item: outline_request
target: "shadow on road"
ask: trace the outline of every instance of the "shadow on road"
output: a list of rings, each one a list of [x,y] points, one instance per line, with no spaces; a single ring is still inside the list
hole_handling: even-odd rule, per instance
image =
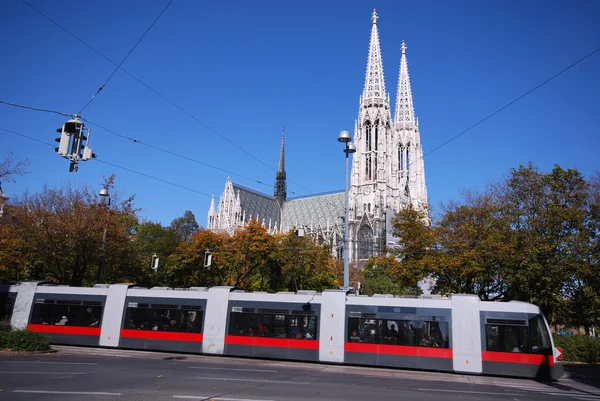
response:
[[[577,382],[591,386],[600,389],[600,364],[568,363],[562,363],[565,371],[565,377]]]
[[[173,356],[169,357],[161,358],[164,360],[183,360],[188,358],[184,356]]]

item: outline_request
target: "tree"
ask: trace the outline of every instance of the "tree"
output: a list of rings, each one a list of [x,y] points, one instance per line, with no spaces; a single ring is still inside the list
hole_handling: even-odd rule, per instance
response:
[[[180,287],[225,285],[225,279],[228,266],[226,260],[224,250],[228,247],[229,239],[226,235],[217,233],[204,229],[200,229],[190,236],[189,241],[181,242],[174,253],[169,257],[164,268],[159,269],[155,279],[169,286]],[[205,258],[205,254],[208,250],[212,255],[212,262],[210,267],[204,267]]]
[[[465,192],[463,205],[453,201],[444,207],[444,215],[436,225],[435,232],[438,249],[434,262],[435,291],[446,294],[455,293],[478,294],[482,300],[493,300],[503,297],[508,288],[506,285],[503,268],[513,255],[512,238],[510,228],[499,207],[492,195],[469,192]]]
[[[15,182],[14,176],[22,176],[28,173],[26,169],[29,164],[29,160],[27,159],[15,161],[14,157],[11,152],[7,156],[3,157],[0,161],[0,185],[2,181]]]
[[[436,244],[435,233],[430,224],[427,210],[418,210],[411,205],[407,208],[403,209],[396,214],[392,221],[393,235],[399,240],[397,246],[387,250],[399,263],[386,262],[386,267],[387,274],[390,274],[402,288],[411,287],[418,291],[418,282],[433,272],[433,266],[432,259],[435,252]]]
[[[507,265],[505,275],[510,283],[510,288],[506,295],[510,298],[536,303],[549,317],[559,307],[564,296],[565,284],[576,276],[585,263],[588,242],[585,224],[589,200],[588,183],[577,170],[564,170],[558,165],[548,174],[541,173],[530,164],[513,170],[506,181],[495,187],[503,216],[507,219],[514,236],[514,260]]]
[[[412,276],[409,282],[396,280],[393,272],[397,272],[401,269],[399,261],[394,258],[394,256],[388,255],[389,256],[371,257],[365,264],[364,272],[365,295],[382,294],[405,295],[416,295],[415,283]]]
[[[318,291],[338,287],[338,282],[335,272],[335,267],[336,261],[330,258],[330,246],[317,244],[308,236],[301,237],[297,236],[293,230],[284,234],[280,234],[275,237],[276,245],[276,250],[272,255],[272,259],[275,265],[279,265],[282,275],[282,286],[290,291],[296,291],[305,289]]]
[[[30,279],[55,281],[60,284],[67,284],[77,286],[94,283],[99,259],[99,253],[104,227],[109,228],[106,244],[106,272],[107,282],[122,282],[139,276],[131,242],[132,229],[137,222],[136,212],[132,205],[133,197],[121,201],[119,195],[113,190],[113,203],[110,210],[103,204],[89,187],[66,184],[56,189],[45,186],[39,194],[24,194],[15,198],[13,205],[8,209],[10,229],[20,237],[20,241],[13,241],[11,250],[1,255],[0,265],[7,265],[3,262],[10,259],[6,255],[19,259],[19,271],[11,274]],[[113,176],[107,180],[107,185],[112,185]]]
[[[171,222],[170,227],[177,235],[179,241],[187,241],[190,237],[193,234],[199,229],[199,225],[196,221],[194,214],[190,211],[186,210],[183,216],[175,219]]]

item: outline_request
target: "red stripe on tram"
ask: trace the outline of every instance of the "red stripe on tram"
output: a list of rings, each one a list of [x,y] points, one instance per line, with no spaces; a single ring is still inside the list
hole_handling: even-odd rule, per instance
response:
[[[379,354],[399,355],[420,357],[441,358],[447,358],[451,359],[453,355],[452,349],[447,348],[408,346],[389,345],[381,344],[373,344],[350,342],[345,342],[345,352],[353,352]]]
[[[554,366],[554,359],[552,355],[525,354],[521,353],[513,352],[482,351],[482,360],[488,362],[494,362],[517,363],[522,364],[543,365]]]
[[[278,338],[260,337],[227,335],[225,338],[225,344],[234,345],[242,345],[266,347],[288,348],[307,349],[319,350],[319,340],[299,339],[290,339]]]
[[[44,333],[60,334],[75,335],[98,336],[101,334],[101,329],[97,327],[89,327],[67,326],[46,325],[42,324],[27,324],[27,331],[30,331]]]
[[[120,332],[120,336],[123,338],[148,339],[157,340],[181,341],[188,342],[203,342],[203,334],[198,333],[176,332],[155,331],[149,330],[142,330],[122,329]]]

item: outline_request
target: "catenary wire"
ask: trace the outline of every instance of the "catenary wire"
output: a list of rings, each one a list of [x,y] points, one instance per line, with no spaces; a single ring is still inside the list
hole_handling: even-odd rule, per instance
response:
[[[573,67],[600,51],[600,47],[565,68],[551,77],[541,83],[500,108],[458,134],[449,139],[409,164],[410,165],[433,153],[471,130],[520,100],[559,76]],[[124,69],[119,67],[124,72],[135,80],[196,121],[257,161],[274,171],[274,169],[251,154],[203,122],[145,83]],[[116,66],[117,64],[65,28],[45,14],[28,3],[24,0],[20,0],[81,43],[112,64]],[[311,191],[290,179],[289,181],[297,185],[310,193]]]
[[[52,113],[60,115],[70,117],[72,117],[76,114],[71,114],[53,110],[40,108],[29,106],[19,104],[6,101],[0,100],[0,103],[11,106],[25,109],[43,112]]]
[[[209,197],[212,197],[212,195],[169,181],[138,171],[112,163],[96,158],[95,161],[118,168],[126,171],[146,177],[164,183],[202,195]],[[54,147],[54,145],[50,143],[46,142],[30,136],[7,129],[0,127],[0,130],[34,141],[39,143],[50,147]]]
[[[86,107],[88,107],[95,98],[103,89],[106,85],[120,68],[122,65],[133,52],[161,17],[171,4],[173,0],[169,0],[167,4],[140,38],[128,53],[123,59],[116,67],[110,75],[88,102],[81,109],[78,114],[81,114]]]
[[[583,57],[568,66],[554,75],[521,95],[500,108],[451,138],[436,147],[422,156],[423,158],[429,155],[463,135],[512,105],[533,92],[545,85],[567,71],[593,55],[600,51],[600,47],[599,47]]]
[[[240,174],[215,166],[190,157],[165,149],[142,141],[137,139],[126,136],[112,130],[94,122],[83,118],[83,120],[114,135],[144,146],[146,146],[159,151],[199,164],[208,167],[224,172],[231,175],[246,179],[247,180],[255,182],[262,185],[271,186],[259,180],[253,179],[244,175]]]
[[[155,94],[171,105],[185,114],[193,120],[221,138],[256,161],[275,172],[277,171],[269,165],[250,153],[245,149],[216,130],[165,96],[117,64],[109,58],[84,41],[47,15],[24,0],[20,0],[25,4],[58,27],[76,40],[113,65]],[[298,186],[310,194],[311,191],[294,180],[288,179],[288,181]]]
[[[251,178],[244,175],[233,172],[189,157],[157,146],[146,143],[140,140],[125,136],[101,125],[84,118],[81,119],[104,130],[117,136],[148,147],[173,155],[192,162],[230,174],[230,175],[239,177],[256,183],[261,185],[272,186],[262,181]],[[75,116],[71,114],[28,106],[0,100],[0,103],[12,106],[38,111],[51,112],[66,116]],[[289,193],[296,194],[295,192],[291,191]]]

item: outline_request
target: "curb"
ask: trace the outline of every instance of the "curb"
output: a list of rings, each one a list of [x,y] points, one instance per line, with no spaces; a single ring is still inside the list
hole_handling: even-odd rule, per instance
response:
[[[0,350],[0,356],[18,356],[37,355],[43,355],[55,353],[58,351],[54,349],[49,349],[51,350],[41,351],[16,351],[4,350]]]

